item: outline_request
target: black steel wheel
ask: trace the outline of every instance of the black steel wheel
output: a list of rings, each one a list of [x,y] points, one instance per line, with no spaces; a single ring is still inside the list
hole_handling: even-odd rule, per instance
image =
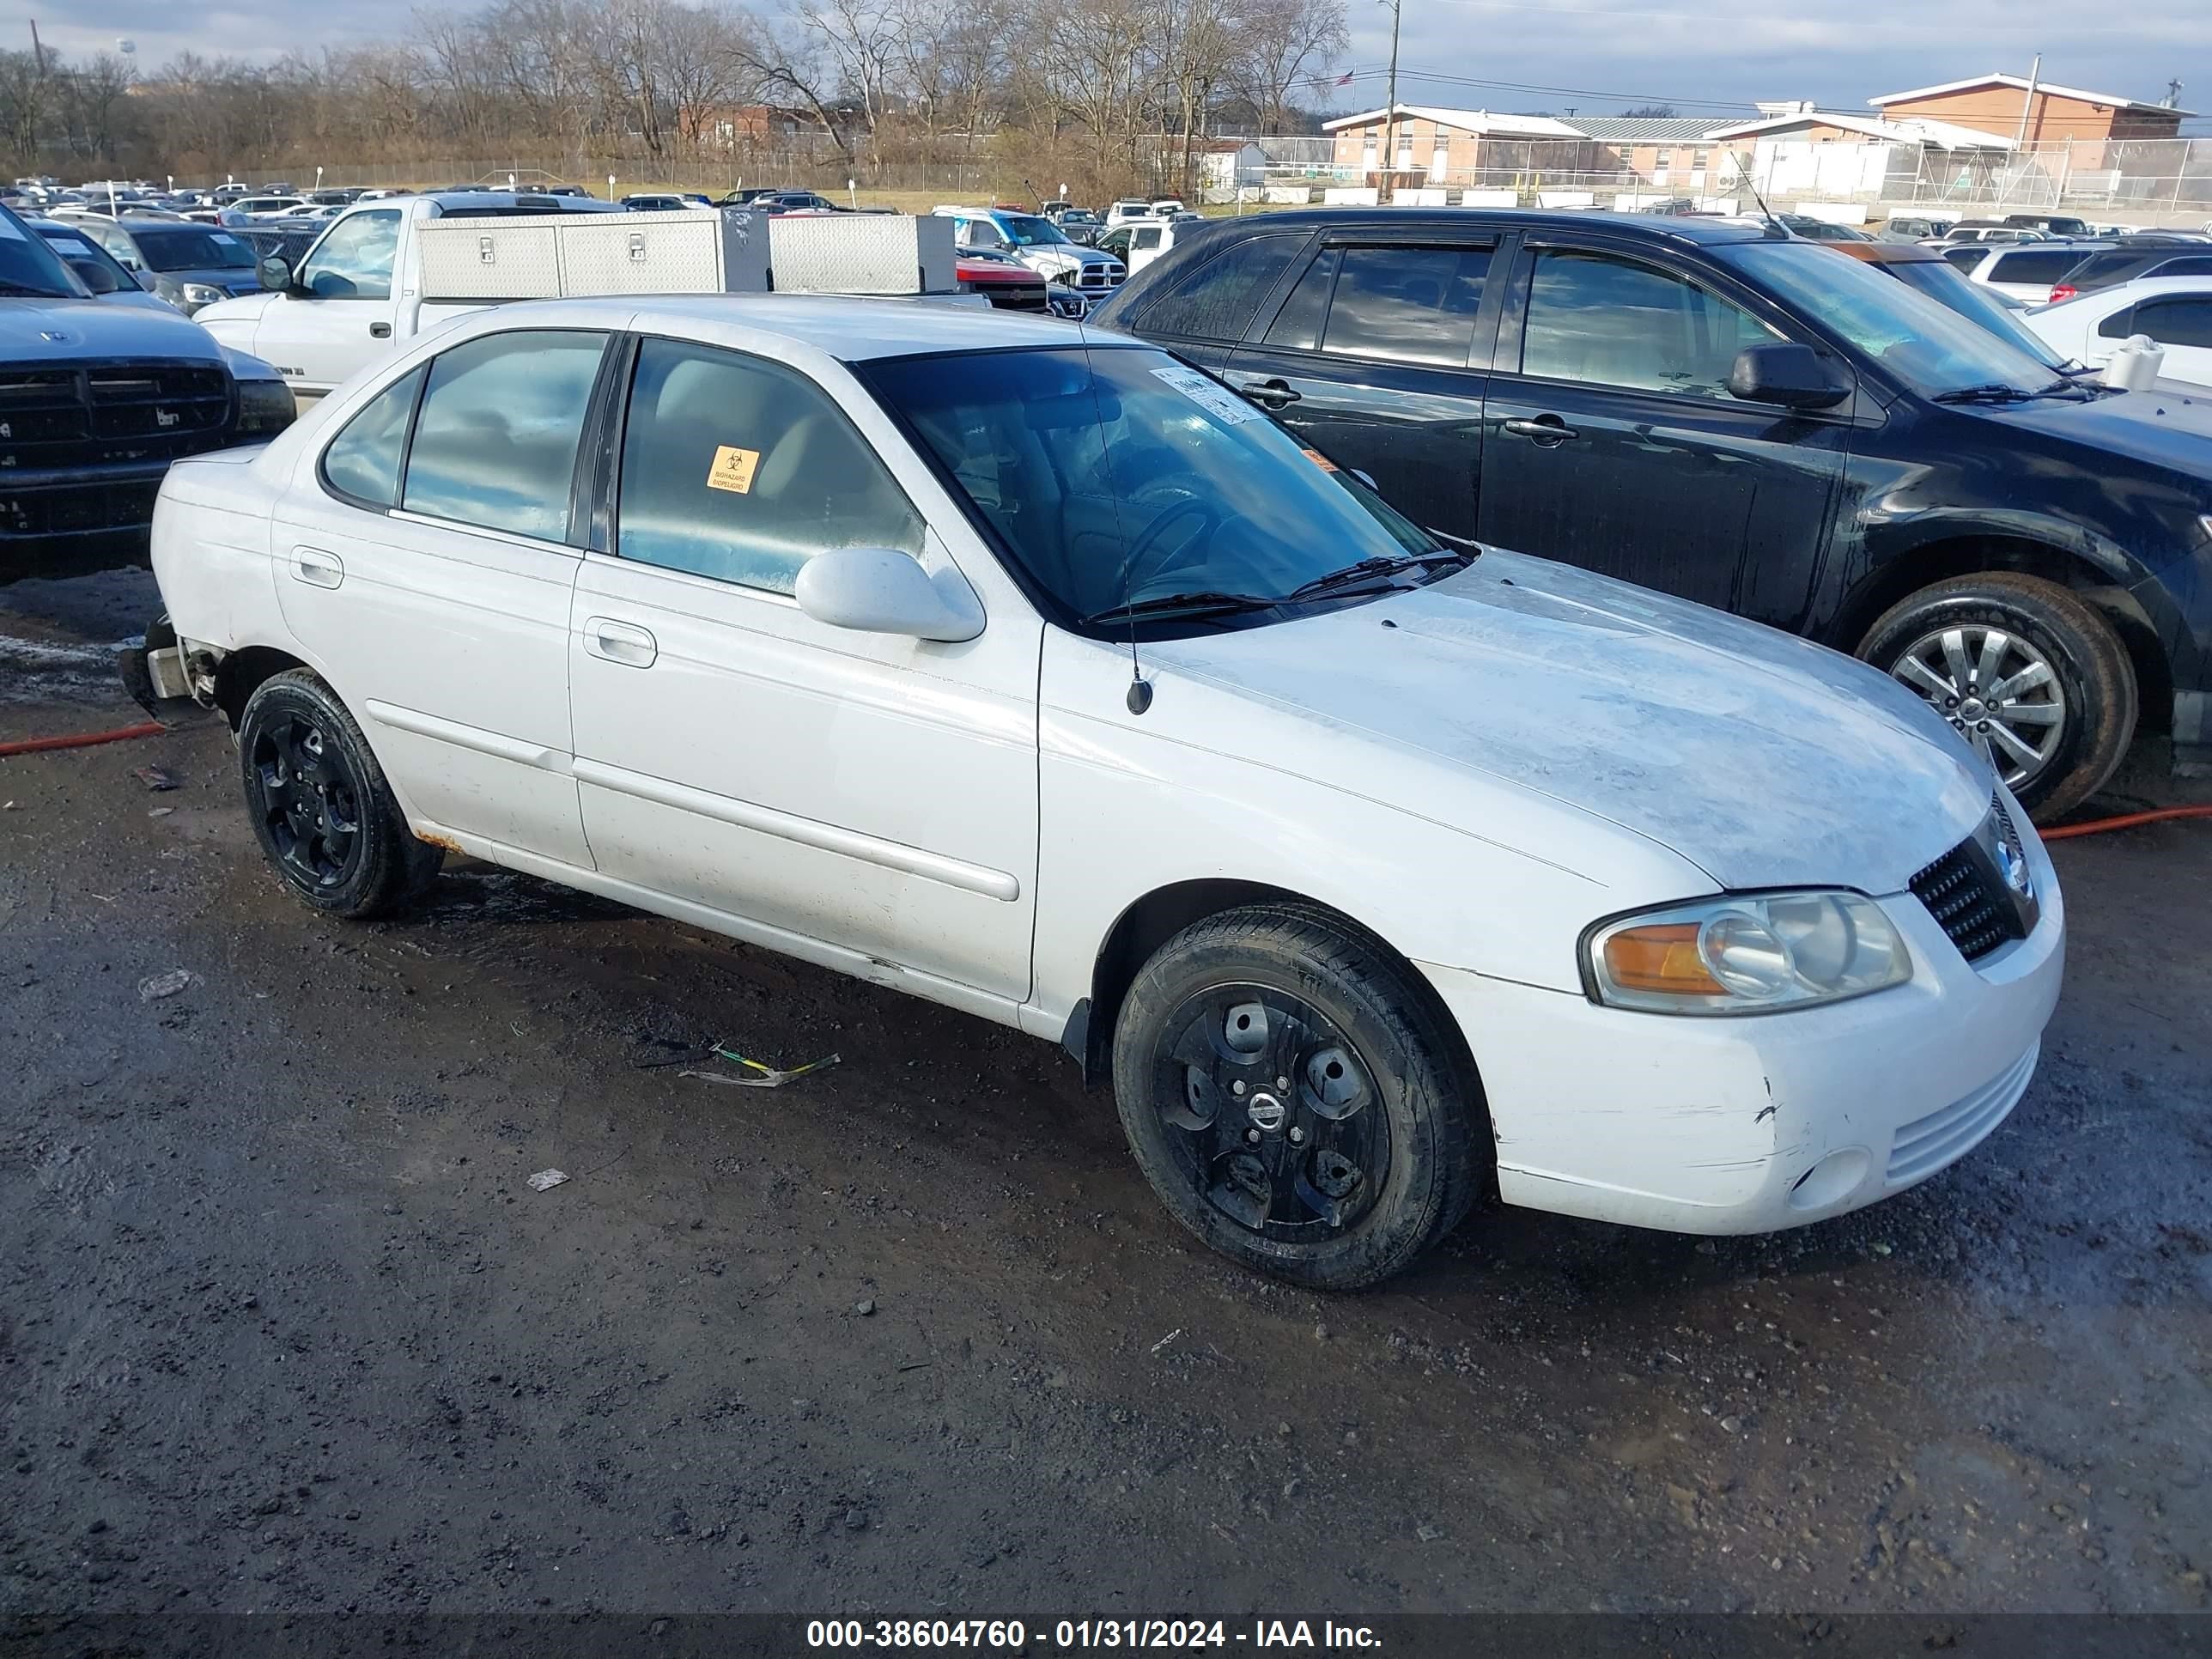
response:
[[[1136,1160],[1170,1211],[1211,1247],[1263,1272],[1316,1288],[1353,1289],[1390,1277],[1458,1222],[1478,1185],[1474,1127],[1482,1118],[1479,1091],[1432,993],[1379,943],[1322,911],[1288,904],[1244,908],[1197,922],[1164,944],[1132,982],[1117,1020],[1114,1072],[1120,1113]]]
[[[390,910],[419,891],[437,872],[443,854],[411,836],[373,752],[351,714],[322,681],[307,670],[295,670],[265,681],[246,702],[238,730],[243,787],[257,836],[275,868],[295,894],[316,908],[349,917],[368,917]]]

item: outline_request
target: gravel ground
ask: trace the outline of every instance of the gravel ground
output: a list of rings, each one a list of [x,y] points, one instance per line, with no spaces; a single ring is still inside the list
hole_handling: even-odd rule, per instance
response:
[[[1157,1210],[1124,1152],[1112,1109],[1055,1049],[993,1026],[532,880],[460,863],[418,914],[368,927],[311,915],[265,871],[240,811],[227,735],[207,724],[147,741],[0,762],[0,1613],[709,1611],[885,1614],[1689,1610],[2181,1612],[2204,1607],[2212,1556],[2212,1265],[2211,825],[2179,823],[2057,846],[2074,924],[2069,981],[2033,1089],[2002,1131],[1957,1169],[1875,1210],[1784,1236],[1705,1242],[1484,1207],[1417,1270],[1375,1294],[1332,1299],[1259,1281],[1198,1250]],[[0,591],[0,739],[129,722],[100,652],[153,608],[138,574]],[[841,1063],[774,1093],[716,1089],[665,1063],[716,1037],[779,1065],[838,1054]],[[153,763],[180,786],[155,793],[133,772]]]

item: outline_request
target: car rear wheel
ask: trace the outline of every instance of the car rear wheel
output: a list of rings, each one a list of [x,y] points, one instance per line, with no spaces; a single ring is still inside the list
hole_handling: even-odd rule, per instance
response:
[[[295,896],[314,908],[349,918],[370,918],[398,907],[426,887],[442,863],[442,850],[413,837],[361,728],[326,684],[302,668],[274,676],[255,690],[243,710],[238,733],[243,787],[256,835],[272,865]]]
[[[1398,1273],[1459,1222],[1475,1196],[1480,1098],[1428,989],[1377,945],[1322,911],[1287,905],[1243,908],[1196,922],[1163,945],[1129,988],[1116,1026],[1113,1067],[1119,1111],[1136,1162],[1168,1210],[1201,1241],[1243,1265],[1311,1288],[1348,1290],[1371,1285]]]
[[[2005,571],[1951,578],[1910,596],[1881,617],[1866,635],[1857,653],[1922,696],[1985,757],[2038,822],[2048,822],[2074,809],[2104,784],[2123,760],[2137,720],[2138,693],[2132,667],[2116,633],[2097,612],[2068,590],[2042,579]]]

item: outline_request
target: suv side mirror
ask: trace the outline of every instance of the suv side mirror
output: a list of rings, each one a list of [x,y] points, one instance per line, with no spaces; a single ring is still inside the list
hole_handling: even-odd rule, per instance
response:
[[[264,289],[278,293],[287,293],[292,290],[294,284],[292,269],[281,255],[271,253],[260,259],[256,265],[257,276]]]
[[[897,550],[878,547],[848,547],[820,552],[800,567],[793,594],[801,611],[819,623],[854,630],[906,635],[940,642],[958,642],[975,638],[983,629],[985,617],[979,601],[955,571],[933,577],[913,556]]]
[[[141,289],[149,292],[156,291],[159,279],[155,273],[149,270],[139,269],[135,271],[135,280]]]
[[[1738,353],[1732,364],[1728,384],[1730,393],[1739,399],[1771,404],[1795,410],[1826,410],[1846,399],[1850,391],[1812,348],[1797,343],[1771,343],[1746,347]]]

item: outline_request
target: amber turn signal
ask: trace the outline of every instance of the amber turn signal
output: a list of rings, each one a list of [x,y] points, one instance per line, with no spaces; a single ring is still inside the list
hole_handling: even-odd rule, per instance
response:
[[[1607,976],[1614,986],[1628,991],[1696,996],[1724,996],[1728,993],[1706,968],[1698,948],[1699,924],[1682,922],[1650,924],[1617,931],[1604,940],[1603,953]]]

